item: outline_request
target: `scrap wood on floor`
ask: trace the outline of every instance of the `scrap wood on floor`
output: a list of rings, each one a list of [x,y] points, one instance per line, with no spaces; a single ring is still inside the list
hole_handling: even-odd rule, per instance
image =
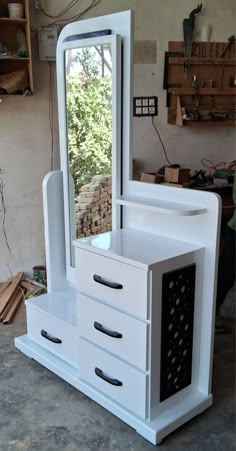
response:
[[[24,272],[20,272],[14,277],[10,277],[7,281],[0,283],[0,323],[6,324],[10,324],[14,319],[16,312],[23,300],[31,298],[37,296],[46,292],[46,288],[45,286],[26,277],[24,278]]]

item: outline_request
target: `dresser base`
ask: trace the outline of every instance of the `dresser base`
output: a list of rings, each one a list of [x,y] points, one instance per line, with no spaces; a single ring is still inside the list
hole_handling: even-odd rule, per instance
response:
[[[199,414],[212,405],[212,395],[207,396],[200,392],[196,391],[168,411],[160,415],[151,421],[145,421],[140,419],[136,416],[112,401],[101,393],[79,378],[79,370],[68,364],[28,338],[29,336],[25,335],[15,339],[15,345],[22,353],[35,360],[95,401],[115,415],[136,430],[143,437],[155,445],[161,442],[163,438],[192,418]]]

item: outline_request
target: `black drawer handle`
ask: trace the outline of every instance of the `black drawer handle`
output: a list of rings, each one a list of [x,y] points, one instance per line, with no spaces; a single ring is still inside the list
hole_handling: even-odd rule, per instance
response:
[[[50,336],[47,332],[48,331],[42,330],[41,331],[41,336],[50,341],[57,344],[61,344],[62,342],[62,340],[58,338]]]
[[[100,332],[101,332],[111,337],[116,338],[122,338],[122,334],[118,332],[114,331],[109,331],[111,330],[106,329],[102,326],[103,325],[97,322],[94,322],[94,328]]]
[[[106,286],[110,288],[117,289],[123,289],[123,285],[115,282],[111,282],[107,281],[100,276],[96,274],[94,274],[93,277],[94,281],[98,283]]]
[[[117,386],[122,386],[123,384],[122,382],[117,379],[109,378],[109,377],[104,375],[101,369],[100,369],[96,367],[95,368],[95,374],[102,379],[112,385]]]

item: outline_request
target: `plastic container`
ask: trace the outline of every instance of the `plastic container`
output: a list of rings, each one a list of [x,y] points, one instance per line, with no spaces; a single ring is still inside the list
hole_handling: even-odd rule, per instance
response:
[[[23,5],[19,3],[9,3],[8,6],[9,17],[13,19],[22,19],[23,17]]]
[[[24,30],[20,29],[22,28],[20,26],[17,30],[16,37],[17,48],[17,52],[18,56],[23,57],[27,57],[29,56],[28,52],[26,36]]]
[[[37,282],[42,284],[46,286],[47,284],[47,277],[46,268],[47,267],[39,265],[41,266],[34,266],[33,269],[33,279]]]

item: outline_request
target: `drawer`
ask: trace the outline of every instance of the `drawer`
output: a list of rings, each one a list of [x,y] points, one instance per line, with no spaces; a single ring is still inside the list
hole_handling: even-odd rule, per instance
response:
[[[78,366],[77,347],[77,343],[76,328],[64,321],[58,318],[30,305],[30,301],[27,301],[26,307],[27,317],[27,329],[29,338],[68,363],[76,367]]]
[[[100,391],[104,394],[142,418],[146,419],[146,405],[147,375],[123,362],[82,339],[79,339],[79,377]]]
[[[148,313],[148,272],[106,257],[76,247],[76,263],[78,290],[92,297],[108,303],[113,306],[137,316],[146,320]],[[101,284],[104,280],[106,284],[111,284],[111,286]],[[95,276],[97,281],[94,280]]]
[[[143,370],[147,370],[147,337],[148,325],[136,319],[131,317],[90,298],[81,294],[77,294],[78,324],[79,335],[93,342],[99,346]]]

